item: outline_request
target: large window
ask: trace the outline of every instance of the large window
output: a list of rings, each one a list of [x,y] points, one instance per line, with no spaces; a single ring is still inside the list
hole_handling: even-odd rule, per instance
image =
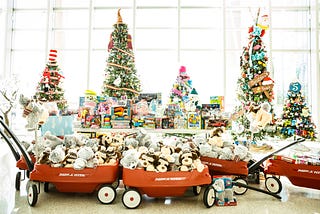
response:
[[[13,9],[7,12],[12,14],[12,19],[6,22],[10,32],[8,34],[12,42],[8,52],[0,52],[0,63],[7,73],[19,75],[24,93],[33,94],[47,59],[48,50],[53,48],[59,50],[58,63],[65,77],[65,94],[71,107],[76,108],[78,104],[78,98],[88,88],[100,93],[104,76],[104,71],[108,55],[107,48],[113,25],[116,21],[118,8],[122,8],[121,12],[124,22],[128,24],[129,32],[132,36],[137,70],[141,80],[143,92],[161,92],[165,102],[175,79],[180,65],[185,65],[195,87],[199,93],[202,103],[208,103],[210,95],[225,95],[227,111],[232,109],[236,100],[236,82],[240,74],[239,58],[243,48],[248,42],[247,28],[252,24],[258,8],[270,15],[270,28],[264,38],[264,42],[267,46],[269,61],[269,68],[275,81],[276,102],[281,106],[292,78],[298,78],[303,84],[305,94],[314,114],[318,117],[316,108],[319,104],[319,45],[320,41],[319,30],[319,0],[281,0],[277,1],[267,0],[263,1],[249,0],[240,1],[235,0],[109,0],[15,0],[5,7]],[[3,5],[0,5],[0,20],[3,24],[5,19]],[[4,40],[5,34],[1,29],[0,38]]]

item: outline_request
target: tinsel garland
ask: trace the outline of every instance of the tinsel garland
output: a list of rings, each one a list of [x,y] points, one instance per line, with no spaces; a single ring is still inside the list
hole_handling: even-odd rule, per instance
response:
[[[111,85],[105,84],[106,87],[114,90],[123,90],[132,92],[136,94],[139,94],[139,92],[133,89],[129,88],[124,88],[116,87]]]

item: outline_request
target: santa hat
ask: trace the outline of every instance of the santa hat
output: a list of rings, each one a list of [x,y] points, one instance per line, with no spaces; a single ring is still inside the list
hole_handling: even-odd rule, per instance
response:
[[[48,57],[49,65],[56,65],[57,55],[57,50],[55,50],[51,49],[49,53],[49,59]]]
[[[274,81],[269,77],[265,77],[263,80],[262,85],[269,85],[274,83]]]

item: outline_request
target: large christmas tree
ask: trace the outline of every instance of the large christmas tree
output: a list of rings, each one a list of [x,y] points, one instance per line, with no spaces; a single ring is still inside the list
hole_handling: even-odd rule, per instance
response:
[[[259,10],[254,24],[249,29],[248,45],[243,48],[243,52],[240,58],[240,66],[241,74],[237,82],[238,85],[237,96],[239,103],[234,110],[237,114],[234,124],[234,132],[233,133],[235,138],[242,137],[246,137],[252,140],[262,139],[265,132],[265,127],[252,128],[253,121],[248,116],[248,114],[252,113],[256,114],[262,104],[269,104],[271,108],[271,114],[272,112],[273,90],[274,82],[271,78],[267,66],[268,62],[267,51],[262,39],[268,26],[268,15],[259,16],[260,10]],[[269,107],[265,108],[269,110]]]
[[[169,104],[179,104],[180,108],[184,109],[185,107],[185,103],[188,102],[189,98],[189,93],[191,92],[192,88],[192,81],[190,80],[190,76],[187,74],[185,66],[181,66],[179,70],[179,73],[176,79],[170,92],[169,99]]]
[[[113,25],[114,29],[111,35],[110,41],[108,46],[108,50],[109,54],[107,62],[107,66],[105,70],[105,77],[102,94],[107,96],[120,98],[125,97],[130,99],[138,95],[141,86],[140,83],[135,66],[134,56],[132,48],[131,37],[128,33],[128,29],[127,24],[122,22],[122,18],[120,14],[120,8],[118,11],[118,18],[117,23]]]
[[[311,113],[305,101],[305,97],[301,94],[301,85],[299,81],[295,81],[290,84],[289,89],[287,94],[287,98],[283,106],[283,111],[281,119],[282,119],[279,128],[280,134],[283,138],[287,138],[293,136],[299,136],[303,137],[307,139],[316,140],[315,131],[315,125],[312,121]]]
[[[43,103],[48,102],[53,102],[57,103],[59,110],[64,110],[67,106],[67,102],[64,97],[64,90],[62,86],[64,77],[62,74],[57,62],[57,50],[50,50],[48,61],[45,68],[43,72],[39,83],[38,84],[35,95],[36,99]]]

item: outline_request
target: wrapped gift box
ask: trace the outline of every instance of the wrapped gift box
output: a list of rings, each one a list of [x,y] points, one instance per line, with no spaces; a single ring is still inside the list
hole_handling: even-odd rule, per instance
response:
[[[43,135],[48,131],[50,131],[52,135],[60,136],[69,135],[74,133],[73,130],[73,124],[74,116],[72,115],[69,115],[65,116],[49,116],[47,121],[41,127],[41,135]]]

